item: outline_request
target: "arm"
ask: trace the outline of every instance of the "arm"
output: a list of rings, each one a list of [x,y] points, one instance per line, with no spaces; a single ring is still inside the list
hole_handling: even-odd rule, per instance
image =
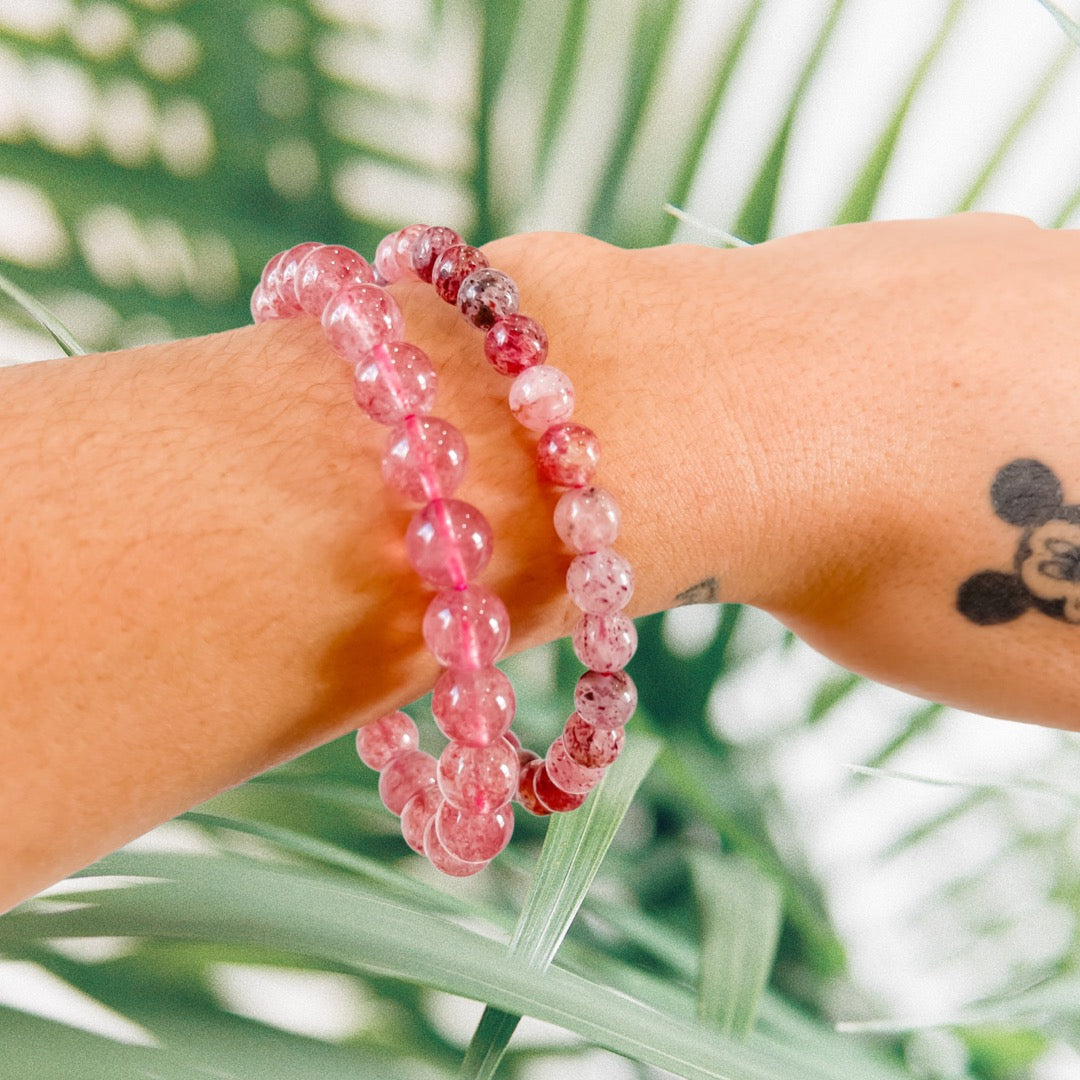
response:
[[[1070,424],[1071,306],[1080,254],[1076,239],[1005,218],[848,227],[725,253],[686,246],[627,253],[581,237],[514,237],[491,246],[492,263],[512,273],[578,390],[578,418],[597,429],[604,447],[600,476],[624,507],[622,549],[635,564],[638,585],[631,615],[669,608],[683,594],[764,605],[845,664],[934,697],[989,712],[1072,725],[1080,700],[1070,661],[1080,646],[1080,626],[1033,610],[1001,626],[977,626],[956,609],[957,586],[983,568],[1011,569],[1019,530],[994,515],[987,492],[996,471],[1015,457],[1039,458],[1061,477],[1066,499],[1080,502],[1080,441]],[[0,793],[0,910],[208,796],[425,692],[436,674],[417,633],[427,596],[404,561],[401,540],[410,511],[384,494],[378,467],[383,433],[352,406],[349,372],[307,319],[138,350],[0,370],[3,560],[0,564],[4,772]],[[550,527],[551,495],[539,493],[530,470],[531,441],[505,410],[505,382],[480,361],[480,338],[423,285],[396,286],[414,340],[446,370],[436,410],[467,432],[472,462],[462,493],[490,517],[498,540],[485,580],[509,603],[516,650],[567,633],[574,619],[561,584],[566,562]]]

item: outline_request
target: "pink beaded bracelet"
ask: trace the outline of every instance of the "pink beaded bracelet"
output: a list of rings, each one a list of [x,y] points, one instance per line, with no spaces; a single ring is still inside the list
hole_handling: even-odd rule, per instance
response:
[[[320,318],[330,345],[354,367],[354,398],[364,412],[391,429],[383,458],[383,477],[400,495],[422,505],[405,534],[408,559],[424,580],[439,589],[423,617],[422,637],[443,668],[433,690],[432,713],[449,742],[438,761],[420,750],[416,724],[400,710],[386,715],[357,732],[360,759],[380,772],[379,793],[386,807],[399,816],[405,841],[445,873],[460,877],[479,871],[508,843],[513,830],[512,798],[536,815],[578,808],[622,749],[624,725],[636,707],[636,687],[623,669],[637,647],[635,626],[622,612],[633,592],[630,564],[612,549],[621,518],[614,497],[591,483],[599,457],[599,440],[590,429],[570,421],[575,395],[567,374],[547,363],[547,335],[537,321],[519,313],[518,286],[450,228],[412,225],[381,240],[372,266],[350,249],[305,242],[269,260],[250,304],[256,323],[305,313]],[[573,634],[574,651],[588,669],[575,687],[575,710],[543,758],[521,747],[510,728],[516,706],[512,685],[494,663],[510,639],[507,609],[495,594],[473,582],[491,559],[492,529],[478,509],[451,496],[463,478],[468,454],[460,430],[431,414],[437,385],[436,371],[425,353],[402,340],[403,318],[395,299],[380,286],[409,277],[427,281],[472,324],[485,331],[484,354],[498,372],[514,378],[508,397],[512,413],[526,428],[541,432],[535,455],[540,480],[568,489],[555,505],[554,522],[558,535],[575,554],[567,574],[567,592],[583,613]]]

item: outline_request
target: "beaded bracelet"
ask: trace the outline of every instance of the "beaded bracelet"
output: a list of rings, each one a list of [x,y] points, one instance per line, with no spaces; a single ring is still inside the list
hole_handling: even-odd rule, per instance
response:
[[[271,258],[251,299],[254,322],[305,314],[320,318],[330,345],[354,367],[354,400],[367,415],[390,429],[382,464],[386,483],[408,500],[421,503],[405,534],[408,559],[423,579],[438,589],[421,622],[424,641],[443,668],[433,690],[432,713],[449,742],[438,760],[420,750],[416,724],[400,710],[381,717],[356,733],[360,759],[380,772],[379,793],[386,807],[400,816],[403,838],[444,873],[460,877],[480,871],[508,843],[513,830],[512,798],[535,815],[577,809],[622,749],[623,726],[636,708],[636,687],[623,669],[637,647],[635,626],[622,612],[633,591],[630,565],[611,548],[621,523],[618,506],[609,492],[591,484],[599,458],[599,440],[591,430],[571,421],[575,393],[567,374],[546,362],[548,337],[538,322],[520,313],[517,285],[450,228],[413,225],[382,239],[372,268],[359,254],[341,246],[304,243]],[[575,687],[575,709],[544,757],[522,748],[510,728],[516,706],[511,682],[494,664],[509,640],[509,617],[494,592],[472,583],[490,560],[493,542],[490,526],[477,508],[451,497],[464,475],[468,453],[460,430],[432,415],[438,379],[428,356],[402,339],[403,317],[393,297],[380,286],[410,277],[427,281],[473,325],[485,331],[484,354],[497,372],[514,377],[509,396],[510,410],[524,427],[541,433],[535,456],[540,480],[566,489],[553,512],[556,533],[575,554],[567,573],[567,593],[583,613],[573,633],[574,652],[588,669]]]

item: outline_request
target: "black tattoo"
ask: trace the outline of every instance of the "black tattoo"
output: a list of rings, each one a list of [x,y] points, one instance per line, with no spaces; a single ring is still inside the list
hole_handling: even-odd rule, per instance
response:
[[[959,587],[956,606],[963,615],[979,625],[992,625],[1012,621],[1030,608],[1070,623],[1080,623],[1080,504],[1065,505],[1062,485],[1054,473],[1042,463],[1031,459],[1018,459],[1003,467],[996,475],[990,492],[994,513],[1008,523],[1023,528],[1013,560],[1013,573],[991,570],[975,573]]]
[[[683,606],[695,604],[715,603],[719,602],[719,583],[717,578],[709,577],[684,590],[676,595],[675,600],[676,606]]]

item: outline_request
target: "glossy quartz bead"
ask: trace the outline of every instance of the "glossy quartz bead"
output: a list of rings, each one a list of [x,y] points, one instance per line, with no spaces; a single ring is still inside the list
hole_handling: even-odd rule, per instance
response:
[[[516,283],[506,273],[489,267],[485,267],[472,273],[461,283],[456,300],[456,306],[466,320],[479,329],[486,330],[499,320],[518,311],[520,299]]]
[[[416,502],[448,497],[453,494],[465,475],[467,456],[466,440],[458,429],[444,420],[431,416],[409,416],[390,431],[382,461],[382,473],[387,484],[406,499]]]
[[[568,568],[566,578],[567,591],[571,599],[582,611],[593,614],[610,614],[623,609],[629,602],[633,594],[634,584],[633,572],[628,561],[612,549],[605,547],[575,557]]]
[[[418,236],[410,252],[410,264],[412,269],[421,280],[431,284],[433,266],[436,260],[447,248],[464,243],[462,237],[452,229],[440,226],[434,226],[426,229]]]
[[[510,629],[509,617],[504,604],[492,591],[477,585],[470,585],[462,589],[445,589],[436,594],[428,606],[422,622],[422,633],[427,646],[439,663],[446,667],[470,670],[490,667],[508,644]]]
[[[575,397],[571,380],[561,369],[548,365],[538,365],[525,369],[514,379],[509,392],[508,401],[512,414],[526,428],[535,431],[544,431],[552,425],[568,420],[573,413]]]
[[[355,366],[354,398],[358,406],[372,419],[379,423],[389,425],[398,423],[410,415],[428,413],[434,404],[437,387],[437,374],[428,356],[416,346],[403,341],[391,341],[377,346]]]
[[[519,768],[516,748],[501,738],[484,747],[470,746],[454,741],[448,743],[439,758],[438,777],[439,786],[447,802],[456,808],[476,814],[490,813],[509,801],[517,787]]]
[[[436,784],[437,762],[430,754],[417,750],[409,750],[392,757],[380,774],[378,788],[380,797],[386,807],[394,814],[399,815],[406,803],[420,791]]]
[[[581,676],[575,688],[574,701],[576,712],[587,722],[600,729],[615,729],[623,727],[636,708],[638,695],[634,682],[625,671],[606,673],[588,671]]]
[[[572,634],[573,648],[578,659],[588,668],[602,672],[612,672],[624,668],[636,651],[638,639],[634,622],[623,614],[617,612],[604,615],[586,613],[581,616]]]
[[[509,730],[515,712],[515,696],[509,678],[495,666],[469,670],[449,668],[440,675],[434,686],[431,707],[437,725],[448,738],[470,746],[486,746],[504,736]]]
[[[560,737],[551,744],[545,757],[545,764],[548,775],[554,784],[562,790],[572,794],[587,794],[602,779],[604,768],[591,768],[583,766],[570,757]]]
[[[545,763],[542,763],[533,776],[533,790],[537,801],[550,812],[567,812],[576,809],[582,805],[587,797],[587,793],[574,793],[566,792],[555,784],[548,771]]]
[[[301,311],[320,319],[328,302],[341,289],[354,284],[374,284],[374,276],[371,268],[365,259],[351,249],[337,245],[321,245],[306,253],[297,264],[294,277],[294,292]]]
[[[539,801],[535,792],[534,784],[537,773],[543,768],[544,762],[538,755],[532,754],[532,759],[522,764],[516,800],[530,813],[539,816],[546,816],[552,812]]]
[[[378,345],[401,339],[404,321],[400,307],[387,291],[375,284],[359,284],[340,290],[328,303],[322,315],[322,324],[328,341],[333,349],[354,365],[365,359],[365,355]]]
[[[570,548],[579,553],[593,552],[602,547],[610,547],[617,537],[620,525],[621,515],[614,497],[607,490],[594,486],[589,486],[564,492],[556,505],[553,516],[554,527],[561,540]]]
[[[272,298],[266,292],[260,283],[253,291],[250,303],[250,310],[253,321],[256,325],[269,321],[278,317]]]
[[[493,546],[493,535],[490,525],[477,508],[461,500],[437,498],[433,500],[414,515],[406,531],[406,552],[411,564],[424,580],[438,587],[449,586],[460,588],[481,573],[491,558]]]
[[[508,803],[489,812],[473,813],[456,808],[445,801],[436,813],[434,826],[439,840],[448,852],[462,861],[486,863],[500,853],[508,844],[513,833],[514,823],[512,808]]]
[[[420,854],[424,853],[424,836],[425,830],[443,801],[442,795],[437,786],[425,787],[406,802],[401,812],[400,821],[402,835],[409,847]]]
[[[377,246],[373,262],[374,268],[383,284],[391,284],[397,281],[402,277],[404,272],[398,261],[397,248],[398,232],[394,232],[382,238]]]
[[[278,302],[279,315],[290,316],[300,314],[301,309],[296,290],[296,278],[299,265],[309,253],[316,251],[324,245],[315,242],[304,242],[289,249],[282,254],[272,275]]]
[[[462,860],[448,851],[439,838],[436,825],[436,816],[433,816],[425,831],[424,838],[424,853],[435,868],[446,875],[456,877],[466,877],[480,872],[489,864],[485,861],[471,862]]]
[[[459,290],[463,281],[475,271],[488,266],[488,260],[479,249],[463,244],[458,244],[445,249],[433,263],[431,282],[439,296],[448,303],[456,304]]]
[[[613,763],[621,752],[625,736],[624,727],[606,728],[599,728],[587,721],[580,714],[575,712],[568,719],[561,737],[564,747],[571,758],[579,764],[589,768],[604,768]]]
[[[573,488],[582,487],[589,483],[595,473],[600,457],[599,439],[592,430],[580,424],[570,422],[554,424],[545,431],[537,443],[536,452],[537,471],[541,480],[555,485]]]
[[[398,271],[398,277],[394,280],[415,279],[417,275],[411,263],[412,252],[420,236],[426,232],[429,227],[425,224],[413,224],[399,230],[394,236],[393,247],[394,258]]]
[[[394,756],[404,752],[418,749],[419,743],[418,729],[412,719],[402,711],[394,711],[359,729],[356,738],[357,753],[364,764],[375,770],[382,770]]]
[[[548,351],[548,338],[543,328],[536,320],[521,314],[512,314],[495,323],[485,335],[484,348],[486,358],[493,368],[501,374],[509,376],[516,376],[528,368],[545,363]]]

